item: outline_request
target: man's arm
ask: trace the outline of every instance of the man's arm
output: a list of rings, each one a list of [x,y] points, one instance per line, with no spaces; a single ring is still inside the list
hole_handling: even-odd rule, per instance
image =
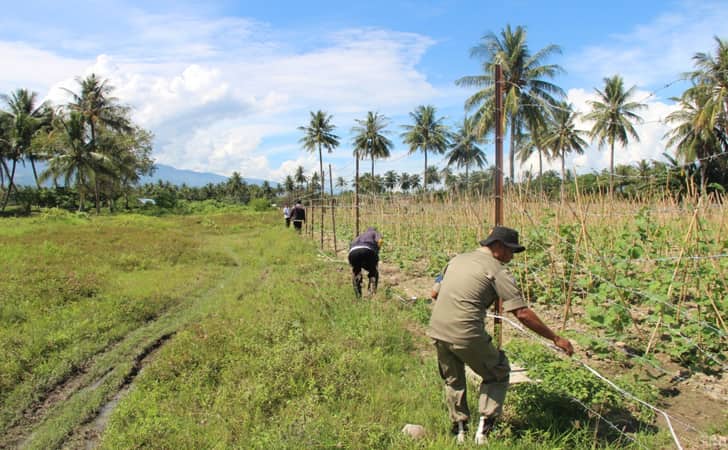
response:
[[[574,351],[572,345],[568,340],[561,337],[555,333],[545,324],[541,320],[534,311],[527,307],[523,307],[512,311],[513,313],[520,322],[528,328],[543,337],[553,342],[558,347],[564,351],[567,355],[571,356]]]

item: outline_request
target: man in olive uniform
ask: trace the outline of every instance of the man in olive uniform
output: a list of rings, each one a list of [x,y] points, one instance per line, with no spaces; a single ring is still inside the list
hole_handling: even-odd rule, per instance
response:
[[[495,227],[487,238],[480,242],[481,247],[471,252],[456,256],[446,266],[442,279],[433,289],[433,296],[437,298],[433,309],[428,333],[436,348],[440,374],[445,382],[446,401],[453,427],[453,433],[457,435],[459,442],[463,442],[470,414],[467,402],[465,364],[482,377],[478,409],[481,415],[475,438],[476,443],[483,444],[501,412],[509,380],[510,366],[505,353],[494,346],[484,327],[487,309],[500,297],[504,312],[511,312],[527,327],[555,344],[570,356],[574,351],[569,341],[555,334],[526,304],[512,275],[505,265],[512,259],[514,254],[526,250],[519,244],[517,231],[506,227]]]

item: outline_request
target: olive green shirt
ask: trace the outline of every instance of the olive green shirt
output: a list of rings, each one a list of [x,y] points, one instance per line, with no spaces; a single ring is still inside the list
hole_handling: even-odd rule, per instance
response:
[[[513,276],[504,264],[495,258],[488,247],[480,247],[474,251],[456,256],[446,266],[431,317],[428,335],[433,338],[455,344],[466,344],[474,339],[481,338],[486,335],[484,321],[488,308],[500,297],[503,302],[503,311],[508,312],[527,306]]]

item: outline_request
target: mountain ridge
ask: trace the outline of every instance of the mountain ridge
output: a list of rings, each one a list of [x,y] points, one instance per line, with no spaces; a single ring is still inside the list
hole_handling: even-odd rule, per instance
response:
[[[167,182],[179,186],[184,184],[190,187],[201,187],[210,183],[215,184],[227,181],[229,177],[210,172],[201,172],[184,169],[179,169],[172,166],[161,164],[155,164],[156,169],[153,175],[141,177],[140,184],[155,183],[160,181]],[[32,168],[30,164],[19,163],[16,168],[16,172],[14,180],[16,185],[21,186],[35,186],[35,181],[33,175]],[[266,180],[254,178],[242,177],[247,184],[262,185]],[[46,165],[41,162],[36,162],[36,169],[39,174],[45,169]],[[267,181],[273,187],[277,187],[277,182]],[[51,186],[51,181],[45,183],[45,186]]]

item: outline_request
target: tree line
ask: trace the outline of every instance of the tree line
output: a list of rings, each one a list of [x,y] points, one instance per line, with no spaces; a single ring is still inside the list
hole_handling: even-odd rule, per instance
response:
[[[130,117],[130,108],[122,104],[112,95],[113,87],[105,80],[92,74],[84,78],[77,78],[78,91],[64,89],[70,97],[69,103],[55,107],[49,101],[39,102],[37,93],[24,89],[19,89],[8,95],[0,96],[6,107],[0,111],[0,185],[3,194],[0,208],[4,211],[12,194],[22,199],[31,195],[51,197],[64,195],[63,189],[71,189],[78,196],[77,207],[83,211],[88,195],[92,196],[95,209],[98,213],[104,200],[112,209],[115,201],[130,194],[143,175],[149,175],[153,172],[152,147],[152,133],[134,124]],[[20,190],[14,181],[18,163],[29,163],[32,167],[37,193],[31,189]],[[41,184],[50,181],[58,193],[41,193]],[[46,169],[40,174],[35,165],[40,161],[45,162]]]
[[[389,171],[381,175],[375,174],[375,161],[390,157],[393,146],[389,118],[371,110],[351,128],[355,175],[350,185],[370,193],[426,191],[441,184],[447,190],[487,192],[494,168],[488,164],[483,148],[495,127],[495,65],[500,63],[504,76],[504,129],[510,139],[508,178],[514,184],[515,165],[538,155],[538,174],[526,173],[523,182],[532,183],[551,195],[556,185],[563,197],[574,176],[566,171],[565,160],[570,153],[583,154],[590,140],[611,153],[609,170],[577,177],[580,187],[589,191],[632,195],[660,185],[677,192],[687,190],[690,182],[698,184],[701,193],[714,189],[725,191],[728,181],[728,42],[715,36],[715,53],[696,53],[693,57],[694,69],[682,75],[691,85],[675,100],[680,108],[663,119],[671,128],[666,135],[665,162],[641,161],[633,166],[614,166],[614,152],[640,139],[635,126],[644,122],[639,113],[647,105],[635,98],[635,86],[627,88],[620,74],[604,78],[604,86],[593,89],[596,97],[582,118],[593,125],[588,131],[577,128],[579,115],[566,100],[565,91],[551,81],[564,69],[545,60],[562,51],[554,44],[532,53],[528,46],[525,28],[506,26],[499,34],[487,33],[470,53],[482,61],[483,72],[455,80],[458,86],[477,88],[464,104],[467,114],[457,126],[451,128],[433,105],[421,105],[409,114],[410,123],[401,125],[400,138],[411,154],[419,152],[425,157],[422,175]],[[130,108],[118,102],[108,81],[93,75],[77,79],[77,91],[65,89],[71,101],[55,108],[50,102],[39,102],[37,94],[23,88],[0,98],[4,104],[0,114],[0,210],[4,211],[11,197],[37,204],[70,204],[82,211],[90,195],[97,213],[104,202],[110,209],[122,198],[128,208],[130,195],[157,197],[163,203],[176,199],[211,199],[246,202],[252,198],[272,198],[282,193],[289,195],[320,194],[325,186],[323,152],[332,153],[341,143],[331,116],[322,110],[311,112],[308,123],[300,127],[302,148],[319,156],[319,171],[307,177],[300,166],[278,186],[248,186],[237,171],[228,182],[196,188],[160,184],[140,186],[141,176],[153,174],[152,133],[131,122]],[[37,188],[18,188],[14,180],[18,164],[31,164]],[[445,167],[441,170],[427,163],[432,154],[445,155]],[[560,174],[543,170],[543,159],[560,161]],[[339,176],[335,187],[344,192],[350,182]],[[360,175],[360,162],[369,160],[371,169]],[[43,160],[46,169],[39,174],[35,165]],[[53,182],[50,192],[40,187],[45,182]]]
[[[390,171],[381,176],[374,174],[375,160],[389,158],[393,146],[387,117],[371,111],[352,128],[356,173],[352,185],[374,192],[399,188],[404,192],[420,189],[427,190],[443,178],[446,188],[479,186],[494,168],[477,172],[477,181],[470,182],[470,168],[483,169],[487,163],[483,145],[495,128],[495,102],[496,90],[494,70],[497,63],[501,66],[504,79],[503,100],[506,131],[510,141],[508,178],[513,184],[516,161],[523,163],[536,153],[539,162],[537,175],[526,173],[526,181],[550,182],[555,174],[543,172],[543,158],[560,161],[560,189],[562,197],[570,177],[565,168],[566,156],[572,153],[583,154],[590,141],[610,151],[609,180],[602,180],[604,173],[587,175],[583,186],[592,189],[591,184],[605,185],[607,194],[625,193],[649,186],[661,183],[669,189],[685,190],[687,185],[679,180],[697,183],[702,194],[713,188],[723,191],[728,187],[728,77],[728,42],[715,36],[716,54],[696,53],[693,57],[694,69],[682,75],[691,85],[680,97],[672,98],[680,107],[663,120],[672,127],[664,136],[667,140],[664,155],[667,162],[641,161],[634,166],[614,166],[614,155],[618,145],[624,148],[640,139],[635,126],[644,122],[638,112],[648,106],[635,98],[635,86],[627,88],[621,75],[603,78],[604,86],[593,89],[597,99],[589,101],[590,110],[582,118],[593,125],[589,130],[578,129],[577,122],[580,115],[566,99],[565,91],[550,81],[565,70],[558,65],[545,63],[548,57],[561,52],[559,46],[551,45],[532,53],[528,47],[525,27],[519,26],[513,29],[509,25],[498,34],[488,32],[470,54],[482,60],[483,73],[459,78],[455,84],[478,89],[465,101],[465,110],[469,113],[453,131],[432,105],[421,105],[409,114],[411,122],[401,126],[400,138],[412,154],[419,151],[425,156],[422,176]],[[332,152],[340,144],[331,115],[321,110],[310,113],[309,123],[298,128],[304,133],[300,141],[306,151],[319,153],[320,176],[311,176],[310,183],[315,188],[324,177],[322,151]],[[300,166],[295,173],[286,177],[283,187],[290,193],[305,180]],[[428,154],[446,155],[446,168],[439,172],[428,165]],[[359,161],[371,159],[371,173],[359,177]],[[451,167],[464,170],[464,176],[454,176]],[[640,177],[643,181],[624,181],[625,177]],[[340,177],[336,185],[343,187],[347,182]]]

